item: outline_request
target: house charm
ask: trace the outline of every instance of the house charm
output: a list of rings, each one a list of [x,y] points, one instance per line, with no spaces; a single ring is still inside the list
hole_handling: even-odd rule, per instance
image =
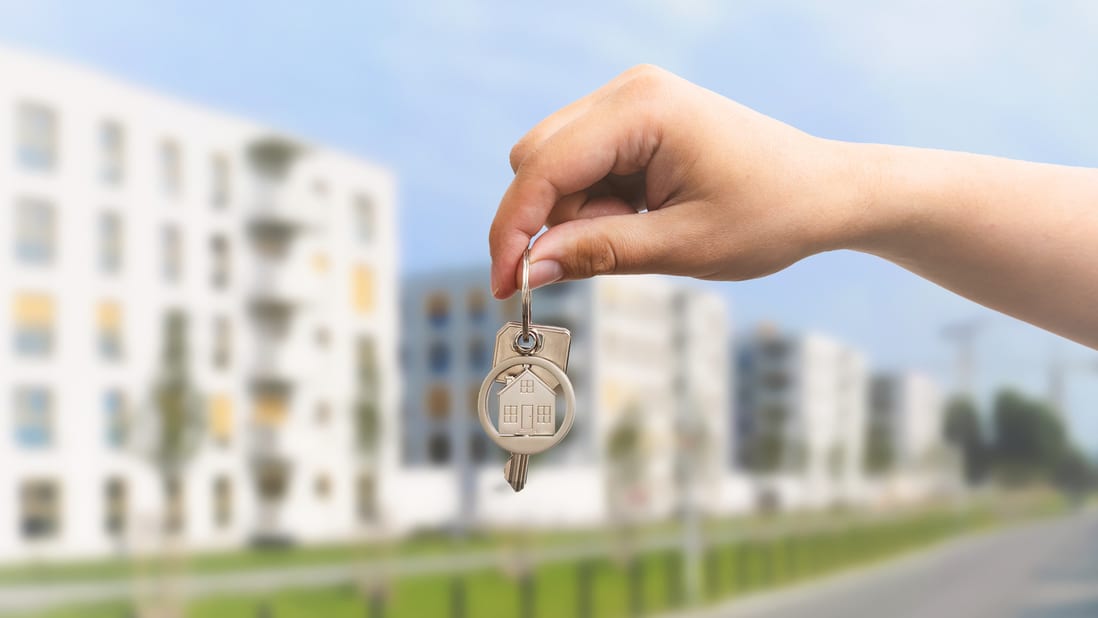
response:
[[[507,384],[499,392],[499,406],[498,431],[501,436],[552,436],[556,431],[556,393],[527,366],[519,375],[508,379]]]

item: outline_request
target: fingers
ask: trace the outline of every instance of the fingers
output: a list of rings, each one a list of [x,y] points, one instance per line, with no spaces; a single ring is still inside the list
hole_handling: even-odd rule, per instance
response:
[[[604,274],[649,273],[690,274],[694,269],[687,252],[681,250],[684,241],[694,234],[689,228],[691,219],[672,209],[642,214],[635,213],[576,219],[551,228],[538,238],[531,249],[530,283],[533,288],[564,279],[581,279]]]
[[[585,190],[611,173],[625,176],[642,170],[655,151],[659,138],[659,122],[654,119],[657,110],[640,97],[620,105],[606,98],[560,129],[523,160],[501,202],[489,236],[492,259],[492,291],[497,298],[507,298],[515,291],[514,278],[519,258],[531,239],[545,224],[553,207],[565,196]]]
[[[595,104],[608,96],[623,84],[648,71],[659,70],[649,66],[641,65],[627,70],[594,91],[553,113],[541,121],[517,142],[512,149],[509,157],[512,170],[516,171],[528,155],[539,147],[542,143],[576,118],[582,115]]]
[[[585,192],[572,194],[563,198],[554,206],[546,222],[547,226],[555,226],[575,219],[627,214],[636,214],[636,209],[632,206],[616,196],[601,196],[591,197]]]

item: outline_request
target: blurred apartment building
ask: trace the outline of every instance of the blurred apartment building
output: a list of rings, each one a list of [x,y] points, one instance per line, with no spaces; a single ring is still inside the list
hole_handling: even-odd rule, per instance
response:
[[[864,482],[863,454],[867,408],[868,376],[865,358],[856,349],[823,335],[782,333],[767,324],[737,341],[736,367],[738,386],[738,399],[733,415],[735,419],[735,466],[756,479],[756,501],[761,508],[818,507],[861,499]]]
[[[874,499],[900,501],[950,491],[960,480],[957,456],[944,440],[944,406],[938,384],[922,373],[907,371],[874,374],[870,383],[868,419],[866,426],[866,469],[876,484]]]
[[[4,50],[0,56],[0,191],[7,215],[0,217],[0,341],[0,389],[6,402],[0,426],[0,555],[4,560],[94,555],[139,548],[163,520],[191,547],[233,547],[257,538],[308,542],[350,537],[384,509],[379,480],[396,461],[387,432],[395,436],[397,297],[392,177],[382,168],[256,126],[133,88],[92,72]],[[183,401],[198,421],[188,430],[186,466],[178,477],[165,477],[152,464],[160,399],[153,391],[174,366],[194,386]]]
[[[555,449],[532,457],[527,489],[514,495],[501,476],[505,454],[483,436],[476,417],[476,394],[491,365],[496,332],[507,321],[520,319],[517,297],[499,304],[489,297],[487,267],[422,274],[404,282],[402,353],[405,383],[402,417],[403,481],[409,504],[401,519],[425,526],[441,524],[455,516],[466,525],[564,525],[600,522],[612,518],[662,517],[682,507],[686,482],[704,485],[701,508],[719,509],[727,443],[725,422],[729,396],[726,305],[718,295],[658,277],[610,277],[551,285],[533,292],[533,322],[566,327],[573,335],[568,371],[577,395],[577,418],[569,436]],[[414,497],[427,494],[440,510],[429,513],[415,507]]]

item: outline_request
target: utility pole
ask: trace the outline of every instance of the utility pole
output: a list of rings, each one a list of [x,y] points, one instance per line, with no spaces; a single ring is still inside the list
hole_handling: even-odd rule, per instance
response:
[[[957,355],[956,368],[957,390],[959,394],[974,398],[975,350],[976,338],[985,325],[983,318],[975,317],[946,324],[941,331],[942,336],[956,345]]]
[[[1048,370],[1048,401],[1056,417],[1066,429],[1068,420],[1066,412],[1066,381],[1069,371],[1098,372],[1098,360],[1080,361],[1069,362],[1064,360],[1061,354],[1054,352],[1049,361]]]

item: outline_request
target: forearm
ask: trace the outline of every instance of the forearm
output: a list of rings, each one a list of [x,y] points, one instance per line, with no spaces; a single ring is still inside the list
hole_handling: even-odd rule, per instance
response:
[[[845,240],[848,247],[883,257],[966,297],[1092,347],[1098,347],[1098,170],[1031,163],[962,153],[872,145],[850,145],[851,158],[860,168],[861,197],[855,201]]]

